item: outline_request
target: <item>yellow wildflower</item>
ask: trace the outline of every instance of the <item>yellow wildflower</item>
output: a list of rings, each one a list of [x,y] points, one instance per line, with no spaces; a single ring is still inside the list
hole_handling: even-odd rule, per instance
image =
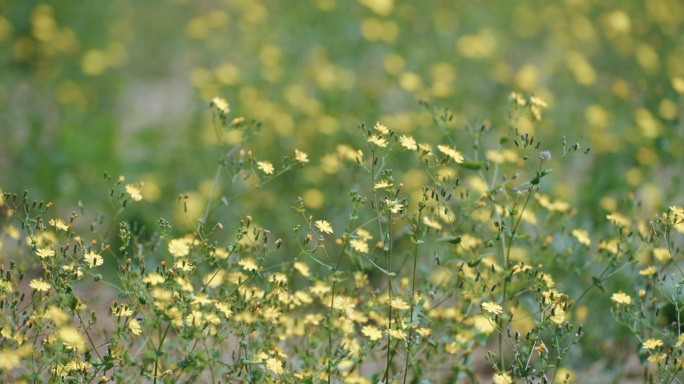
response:
[[[29,286],[34,289],[40,291],[49,291],[51,287],[49,283],[48,283],[42,278],[38,278],[40,279],[35,279],[30,282]]]
[[[92,251],[85,255],[84,254],[84,258],[86,262],[88,262],[90,268],[102,265],[103,263],[103,259],[100,255]]]
[[[274,170],[274,167],[270,161],[259,161],[261,162],[257,162],[258,169],[262,170],[264,173],[269,174],[273,174]]]
[[[616,303],[627,305],[631,304],[631,297],[621,291],[617,292],[619,293],[614,293],[611,298],[612,301]]]
[[[331,234],[333,233],[333,229],[331,225],[328,221],[322,220],[318,220],[315,222],[315,226],[321,231],[326,233]]]
[[[399,141],[403,147],[404,147],[410,150],[417,150],[418,148],[415,139],[411,136],[402,135],[399,139]]]
[[[486,302],[481,304],[482,308],[486,311],[497,315],[501,314],[503,309],[501,306],[494,302]]]
[[[129,194],[134,201],[140,201],[144,198],[143,197],[141,193],[141,187],[138,185],[129,184],[125,186],[125,191]]]
[[[59,230],[68,231],[69,228],[62,219],[51,219],[49,222],[49,224],[53,226],[57,229]]]

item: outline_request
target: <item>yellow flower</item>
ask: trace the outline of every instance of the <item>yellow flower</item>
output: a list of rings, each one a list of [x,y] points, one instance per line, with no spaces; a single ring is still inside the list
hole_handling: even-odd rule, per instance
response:
[[[242,266],[244,270],[250,271],[253,270],[257,270],[258,268],[257,264],[253,258],[248,257],[238,261],[237,264]]]
[[[563,323],[565,319],[565,311],[559,306],[554,310],[554,315],[549,318],[553,322],[557,325],[559,325]]]
[[[52,249],[44,248],[36,250],[36,253],[42,260],[55,256],[55,251]]]
[[[125,186],[125,188],[126,192],[132,197],[135,202],[140,201],[144,198],[143,197],[141,193],[141,187],[138,185],[129,184]]]
[[[658,364],[659,363],[667,356],[663,353],[656,353],[655,355],[651,356],[648,357],[647,361]]]
[[[390,306],[399,310],[405,310],[410,308],[410,306],[400,298],[396,297],[397,298],[393,298],[390,302]]]
[[[68,348],[75,348],[80,352],[84,352],[87,348],[85,341],[82,336],[78,330],[72,327],[65,327],[60,329],[57,333],[59,339],[63,341]]]
[[[269,174],[273,174],[274,170],[274,168],[271,162],[269,161],[259,161],[261,162],[257,162],[258,169],[262,170],[264,173]]]
[[[578,229],[574,229],[571,233],[578,241],[579,243],[584,245],[589,246],[591,245],[591,241],[589,237],[588,233],[586,230]]]
[[[629,227],[631,223],[631,221],[623,215],[619,213],[616,212],[609,215],[607,215],[607,219],[614,223],[616,225],[620,227]]]
[[[494,302],[486,302],[481,304],[482,308],[488,312],[491,313],[498,315],[502,313],[502,309],[503,309],[501,306]]]
[[[388,128],[382,124],[378,122],[377,121],[374,127],[379,133],[384,134],[389,134],[389,132],[390,132]]]
[[[40,278],[41,279],[35,279],[30,282],[30,287],[36,290],[41,291],[49,291],[51,287],[49,283],[47,283],[44,279]]]
[[[682,335],[679,335],[677,343],[676,342],[675,347],[680,347],[683,343],[684,345],[684,334],[680,334]]]
[[[506,373],[502,373],[504,374],[496,374],[493,378],[493,384],[509,384],[513,383],[513,381],[510,375]]]
[[[334,308],[339,310],[343,310],[349,314],[353,312],[355,305],[352,298],[344,296],[336,296],[334,302]]]
[[[402,340],[406,338],[408,336],[407,335],[404,331],[395,329],[390,329],[388,332],[391,338],[393,339]]]
[[[232,313],[233,313],[228,304],[220,303],[215,303],[215,306],[217,310],[223,313],[223,314],[227,319],[231,317]]]
[[[143,278],[143,283],[148,283],[154,286],[158,284],[161,284],[165,282],[165,278],[161,275],[157,273],[150,273],[148,276]]]
[[[191,303],[192,305],[199,304],[199,305],[208,304],[212,302],[212,301],[208,299],[206,294],[203,294],[199,293],[193,297]]]
[[[386,200],[387,205],[390,210],[392,213],[396,213],[403,209],[405,205],[398,203],[398,200]]]
[[[212,100],[211,104],[217,108],[222,114],[227,115],[230,111],[230,110],[228,102],[224,99],[219,97],[214,97]]]
[[[331,234],[333,233],[333,229],[331,225],[328,221],[322,220],[318,220],[315,222],[315,226],[321,231],[326,233]]]
[[[202,323],[203,317],[203,313],[199,311],[192,311],[186,318],[186,322],[189,326],[193,326],[197,327],[201,325]]]
[[[172,239],[169,243],[168,247],[168,251],[175,257],[181,257],[189,255],[190,250],[189,246],[186,240],[182,239]]]
[[[617,292],[619,293],[614,293],[611,298],[612,301],[616,303],[627,305],[631,304],[631,297],[621,291]]]
[[[443,229],[442,228],[442,225],[437,221],[433,219],[431,219],[425,216],[424,218],[423,216],[423,223],[427,226],[434,229],[439,230]]]
[[[410,136],[402,135],[399,139],[400,142],[402,146],[410,150],[417,150],[418,148],[416,142],[412,136]]]
[[[662,262],[666,262],[671,259],[671,255],[667,248],[656,248],[654,249],[653,250],[653,254],[656,259]]]
[[[383,137],[384,136],[378,135],[371,135],[367,140],[367,142],[371,143],[379,147],[386,147],[388,144],[388,140]]]
[[[369,251],[369,247],[365,240],[361,239],[353,239],[351,240],[350,241],[350,246],[355,250],[358,252],[364,253],[368,253]]]
[[[68,231],[69,228],[68,227],[62,219],[51,219],[49,222],[49,224],[53,226],[57,229],[59,230]]]
[[[457,150],[448,146],[444,145],[438,145],[438,148],[441,152],[450,157],[457,163],[463,163],[464,159],[463,155]]]
[[[282,374],[286,371],[283,369],[283,365],[282,362],[274,358],[268,358],[266,361],[266,368],[278,375]]]
[[[306,263],[298,261],[294,263],[293,267],[298,271],[304,276],[306,277],[310,277],[310,270],[309,266]]]
[[[131,332],[135,335],[140,335],[141,333],[141,328],[140,324],[137,320],[133,318],[134,319],[130,319],[128,326]]]
[[[649,266],[649,267],[643,270],[639,271],[639,274],[643,276],[650,276],[656,273],[656,269],[652,266]]]
[[[394,185],[387,180],[382,180],[378,182],[377,182],[374,187],[376,189],[382,189],[390,187]]]
[[[420,149],[421,156],[424,155],[431,155],[432,153],[432,148],[429,144],[425,143],[427,144],[418,144],[418,148]]]
[[[652,338],[643,342],[642,347],[646,349],[656,349],[659,347],[663,346],[664,344],[661,340]]]
[[[130,316],[134,313],[133,312],[127,305],[123,305],[114,310],[114,315],[118,316],[116,317]]]
[[[432,333],[431,329],[423,328],[420,328],[416,329],[416,331],[421,337],[426,338]]]
[[[295,159],[297,162],[304,163],[308,163],[309,161],[308,156],[307,154],[296,149],[295,150]]]
[[[90,268],[102,265],[103,263],[103,259],[100,255],[92,251],[90,252],[84,256],[84,258],[88,263]]]

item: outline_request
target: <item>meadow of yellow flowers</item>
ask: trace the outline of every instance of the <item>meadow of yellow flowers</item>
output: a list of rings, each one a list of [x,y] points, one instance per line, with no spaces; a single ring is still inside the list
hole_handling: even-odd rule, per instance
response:
[[[86,3],[0,0],[0,383],[418,383],[683,383],[682,286],[683,183],[684,4],[674,0],[609,2],[588,0],[493,2],[369,0],[306,0],[302,2],[223,0]]]

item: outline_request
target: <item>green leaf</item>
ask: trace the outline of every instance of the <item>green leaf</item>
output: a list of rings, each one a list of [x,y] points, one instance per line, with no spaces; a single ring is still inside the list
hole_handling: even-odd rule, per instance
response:
[[[487,253],[480,255],[477,259],[467,262],[467,265],[470,267],[475,267],[479,265],[484,258],[492,254],[490,253]]]
[[[530,239],[531,237],[531,235],[529,234],[520,234],[522,235],[518,235],[517,238],[523,240]]]
[[[461,163],[458,165],[466,169],[473,170],[479,170],[483,168],[484,167],[484,163],[482,162],[469,161]]]
[[[605,291],[601,284],[600,280],[596,277],[592,277],[592,279],[593,285],[594,285],[598,288],[605,294]]]
[[[366,255],[366,259],[372,263],[373,265],[384,273],[389,276],[396,276],[396,273],[392,272],[390,272],[377,265],[376,263],[367,256]]]
[[[425,302],[425,298],[421,298],[421,300],[414,306],[413,313],[409,323],[409,319],[405,320],[405,324],[409,326],[415,327],[419,325],[419,321],[418,319],[422,314],[423,306]]]
[[[460,244],[461,240],[462,240],[460,236],[456,236],[458,237],[444,237],[436,239],[437,242],[448,242],[452,244]]]
[[[331,271],[335,270],[334,269],[334,267],[330,265],[324,263],[315,257],[311,255],[309,255],[312,259],[330,270]]]

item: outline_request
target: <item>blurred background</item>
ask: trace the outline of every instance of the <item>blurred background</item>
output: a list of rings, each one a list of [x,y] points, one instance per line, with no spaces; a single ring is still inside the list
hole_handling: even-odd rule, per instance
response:
[[[381,122],[401,134],[411,134],[420,142],[441,138],[429,115],[419,108],[418,99],[455,113],[453,129],[460,129],[463,123],[492,123],[492,129],[505,128],[510,92],[534,93],[549,103],[540,122],[524,117],[517,127],[538,137],[555,158],[562,154],[561,137],[591,148],[590,155],[563,162],[554,167],[555,188],[543,191],[578,208],[577,220],[586,229],[605,222],[605,215],[624,206],[631,191],[642,202],[644,215],[651,215],[670,205],[682,203],[684,58],[684,3],[676,0],[617,1],[613,0],[518,1],[314,0],[287,1],[263,0],[163,0],[101,2],[0,0],[0,188],[11,192],[31,190],[31,199],[54,201],[65,220],[81,200],[89,212],[109,212],[103,173],[126,176],[126,182],[144,182],[144,200],[131,215],[153,228],[158,217],[168,218],[179,231],[190,228],[176,202],[178,194],[190,194],[190,216],[200,216],[210,193],[219,152],[209,109],[210,100],[217,95],[231,103],[231,117],[243,116],[263,122],[260,134],[250,137],[241,147],[275,163],[296,148],[309,154],[310,162],[302,171],[290,172],[239,203],[240,207],[221,210],[215,218],[223,222],[250,212],[262,226],[287,234],[298,218],[289,205],[273,203],[303,197],[311,212],[328,218],[341,229],[350,209],[346,192],[356,185],[348,177],[354,168],[348,152],[362,145],[356,124]],[[611,344],[621,330],[611,324],[593,346],[605,358],[598,368],[591,366],[592,355],[585,350],[576,365],[585,369],[618,370],[620,357]],[[403,167],[399,158],[394,177],[415,193],[427,180],[419,168]],[[236,195],[249,188],[250,182],[218,185],[220,195]],[[241,141],[236,133],[224,137],[229,145]]]

